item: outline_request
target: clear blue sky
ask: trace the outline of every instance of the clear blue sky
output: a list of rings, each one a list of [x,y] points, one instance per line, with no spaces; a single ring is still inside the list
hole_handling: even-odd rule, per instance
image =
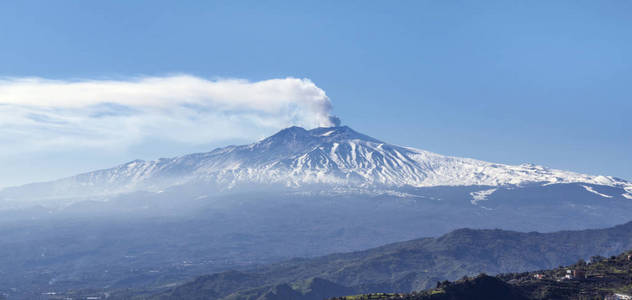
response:
[[[528,162],[585,173],[611,175],[632,180],[632,1],[300,1],[152,1],[4,1],[0,3],[0,77],[40,77],[52,79],[107,78],[185,73],[205,78],[241,78],[254,81],[287,77],[308,78],[327,93],[343,123],[359,131],[392,143],[411,146],[439,153],[513,164]],[[110,166],[136,158],[154,158],[204,150],[202,146],[153,147],[143,146],[116,154],[65,152],[61,149],[14,158],[0,174],[0,179],[12,184],[69,175],[75,172]],[[39,165],[42,173],[32,174],[36,169],[17,171],[26,162]]]

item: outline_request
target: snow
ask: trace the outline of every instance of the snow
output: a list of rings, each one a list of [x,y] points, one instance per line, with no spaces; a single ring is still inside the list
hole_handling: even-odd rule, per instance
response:
[[[595,190],[591,187],[586,185],[582,185],[586,190],[590,192],[606,198],[611,198],[614,197],[609,195],[603,194]]]
[[[487,200],[487,197],[493,193],[498,189],[496,188],[492,188],[494,189],[489,189],[475,192],[471,192],[470,194],[472,197],[471,203],[476,206],[478,202],[481,201]]]
[[[335,132],[335,130],[330,130],[332,131],[329,131],[320,135],[321,136],[328,136]]]
[[[190,183],[213,183],[225,189],[237,188],[241,184],[274,184],[296,188],[316,184],[324,184],[340,190],[375,189],[390,190],[400,187],[466,186],[517,187],[532,184],[542,184],[579,183],[624,188],[629,198],[632,193],[632,183],[608,176],[595,176],[548,168],[533,164],[509,165],[487,162],[474,159],[446,156],[414,148],[392,145],[354,131],[348,126],[308,130],[298,127],[291,127],[263,140],[249,145],[224,147],[208,152],[150,161],[137,160],[111,169],[96,171],[48,183],[53,186],[52,190],[67,194],[72,187],[79,192],[97,194],[109,194],[139,190],[160,191],[172,186]],[[496,188],[472,193],[473,204],[486,199]],[[609,198],[613,196],[599,193],[589,186],[583,186],[587,191]]]

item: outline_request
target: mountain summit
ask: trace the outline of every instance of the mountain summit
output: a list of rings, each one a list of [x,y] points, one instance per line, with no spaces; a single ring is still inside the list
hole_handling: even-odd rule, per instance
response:
[[[632,199],[632,183],[608,176],[594,176],[547,168],[531,164],[513,165],[491,163],[473,159],[445,156],[422,150],[389,144],[356,131],[346,126],[317,128],[310,130],[295,126],[284,129],[269,137],[252,144],[219,148],[212,151],[153,161],[136,160],[110,169],[95,171],[51,182],[28,185],[27,189],[31,198],[45,198],[98,196],[137,191],[149,191],[156,192],[175,186],[197,184],[223,191],[254,185],[274,186],[288,188],[333,186],[338,190],[413,188],[441,186],[522,186],[528,184],[542,184],[581,183],[621,188],[624,192],[619,195]],[[26,191],[23,187],[5,189],[0,195],[6,198],[17,198]],[[587,191],[601,194],[588,186]],[[485,192],[474,197],[485,198]]]

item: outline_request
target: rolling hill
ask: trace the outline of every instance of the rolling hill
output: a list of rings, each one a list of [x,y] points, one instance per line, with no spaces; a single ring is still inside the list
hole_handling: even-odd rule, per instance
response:
[[[310,259],[296,259],[242,271],[232,271],[202,276],[190,282],[154,295],[149,294],[136,295],[137,299],[265,299],[271,290],[283,289],[295,297],[286,299],[312,299],[302,293],[306,282],[321,282],[320,286],[309,289],[319,291],[319,295],[340,296],[352,293],[397,293],[417,291],[434,287],[438,281],[453,280],[482,273],[492,274],[515,273],[555,268],[574,263],[581,259],[588,260],[595,255],[610,256],[632,248],[632,222],[606,229],[575,231],[564,231],[552,233],[526,233],[498,230],[483,230],[461,229],[437,238],[426,238],[393,244],[358,252],[336,254]],[[132,297],[125,293],[115,294],[111,297]],[[342,289],[346,289],[344,293],[334,293]],[[292,293],[287,287],[294,287]]]

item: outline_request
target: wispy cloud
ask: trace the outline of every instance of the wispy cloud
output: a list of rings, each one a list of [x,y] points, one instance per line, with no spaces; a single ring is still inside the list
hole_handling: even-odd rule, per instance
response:
[[[0,79],[0,143],[4,146],[0,153],[46,149],[52,147],[125,147],[142,142],[147,139],[157,139],[183,143],[206,144],[234,138],[255,139],[274,130],[293,125],[312,127],[333,125],[330,117],[331,103],[325,92],[308,79],[286,78],[253,82],[239,79],[211,80],[188,75],[176,75],[161,77],[144,77],[127,80],[51,80],[40,78],[10,78]]]

